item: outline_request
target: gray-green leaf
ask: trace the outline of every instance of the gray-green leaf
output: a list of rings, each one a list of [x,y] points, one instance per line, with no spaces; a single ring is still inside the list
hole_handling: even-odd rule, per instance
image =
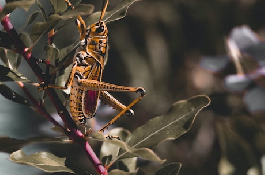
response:
[[[0,12],[0,19],[2,20],[5,16],[6,15],[12,12],[17,8],[21,8],[25,10],[25,11],[29,11],[28,10],[31,6],[32,5],[35,3],[35,0],[23,0],[21,1],[14,1],[9,3],[4,6],[4,7]]]
[[[21,60],[20,61],[20,57],[18,57],[18,54],[10,51],[8,49],[0,48],[0,59],[2,60],[6,67],[10,68],[12,70],[16,71],[16,69],[17,69],[19,65]],[[0,74],[1,76],[1,72]]]
[[[25,140],[21,140],[13,138],[7,137],[0,137],[0,152],[12,153],[13,152],[18,150],[22,147],[28,144],[38,142],[61,142],[63,141],[59,138],[47,137],[36,137]]]
[[[179,171],[181,167],[181,164],[176,162],[172,163],[171,163],[162,167],[163,168],[158,169],[156,173],[154,174],[157,175],[178,175]]]
[[[147,148],[138,148],[138,149],[131,147],[124,142],[120,140],[114,139],[107,139],[102,135],[104,134],[98,133],[93,133],[93,138],[99,140],[107,142],[110,144],[115,145],[114,147],[119,147],[126,151],[127,153],[131,153],[127,155],[122,157],[123,158],[140,157],[146,159],[146,160],[155,161],[163,162],[151,149]],[[116,158],[115,154],[114,155]]]
[[[66,11],[67,9],[67,5],[65,1],[63,0],[50,0],[50,2],[52,5],[54,9],[54,13],[61,13]]]
[[[21,39],[25,45],[26,47],[30,47],[32,44],[31,38],[30,38],[29,34],[25,32],[22,32],[19,34]]]
[[[150,148],[155,146],[159,143],[165,140],[170,139],[174,139],[180,136],[188,131],[192,125],[195,118],[199,111],[210,104],[210,99],[206,96],[200,95],[191,98],[187,100],[184,100],[174,103],[172,107],[163,115],[152,119],[142,126],[136,129],[129,137],[127,144],[135,148],[140,148],[145,147]]]
[[[26,24],[26,26],[29,25],[39,16],[40,12],[38,11],[34,12],[30,15],[30,16]]]
[[[0,82],[11,81],[17,81],[26,82],[30,82],[27,78],[17,71],[13,70],[12,70],[9,68],[2,65],[0,65]]]
[[[22,150],[17,150],[19,151],[13,152],[10,156],[10,160],[11,160],[17,163],[25,164],[33,166],[42,170],[46,172],[52,173],[55,172],[65,172],[74,173],[73,171],[65,166],[65,162],[66,158],[60,158],[50,153],[46,152],[40,152],[33,154],[29,156],[25,154]]]
[[[61,15],[55,14],[50,15],[45,21],[46,22],[36,22],[32,27],[31,33],[30,35],[33,42],[34,43],[42,36],[47,33],[52,29],[56,27],[61,20],[69,20],[70,18],[74,18],[78,16],[79,15],[87,15],[91,14],[93,10],[93,6],[89,5],[78,5],[75,9],[66,11],[66,12]]]
[[[37,4],[42,14],[42,16],[45,22],[46,20],[47,22],[47,16],[44,8],[41,2],[39,1],[41,0],[37,0]]]
[[[45,52],[46,50],[46,55],[48,59],[53,60],[57,59],[59,55],[59,49],[54,45],[56,44],[52,44],[50,45],[46,45],[44,48]]]
[[[110,11],[105,13],[103,20],[107,23],[113,21],[118,20],[124,17],[126,17],[125,16],[130,5],[139,0],[122,0],[114,9]],[[100,16],[101,12],[96,12],[91,15],[85,20],[87,24],[91,24],[90,25],[98,21],[99,21]]]
[[[18,94],[11,89],[7,86],[4,84],[0,84],[0,94],[4,96],[5,98],[17,103],[25,105],[30,105],[26,99],[22,96]]]
[[[103,157],[111,155],[113,157],[111,158],[116,158],[118,154],[120,147],[116,145],[111,143],[112,142],[104,142],[101,147],[100,155],[100,159],[104,158]],[[126,140],[127,137],[130,133],[131,132],[123,128],[115,128],[111,130],[108,133],[109,136],[118,136],[119,138],[119,140]],[[113,140],[115,140],[114,138]]]

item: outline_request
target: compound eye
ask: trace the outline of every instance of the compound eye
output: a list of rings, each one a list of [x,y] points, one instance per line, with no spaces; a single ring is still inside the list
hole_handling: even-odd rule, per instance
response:
[[[100,33],[104,31],[104,26],[101,26],[97,28],[96,31],[98,33]]]

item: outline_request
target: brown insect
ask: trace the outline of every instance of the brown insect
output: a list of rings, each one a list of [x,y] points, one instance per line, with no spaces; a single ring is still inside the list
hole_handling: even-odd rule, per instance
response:
[[[77,26],[80,36],[80,46],[77,50],[74,58],[73,65],[68,81],[64,87],[60,87],[53,85],[48,85],[40,86],[38,90],[42,90],[46,88],[53,88],[66,89],[70,86],[70,112],[74,121],[83,132],[86,132],[86,126],[87,120],[95,116],[99,99],[104,103],[121,112],[98,131],[102,132],[117,120],[122,115],[125,113],[128,115],[134,115],[134,111],[129,109],[145,96],[145,90],[141,87],[131,87],[121,86],[104,82],[102,82],[102,75],[106,61],[106,56],[108,41],[108,30],[103,18],[107,8],[109,0],[106,0],[103,6],[99,20],[99,21],[87,27],[83,19],[78,15]],[[126,92],[140,92],[140,96],[137,98],[127,106],[124,105],[110,94],[109,91]],[[74,8],[68,0],[64,0],[70,7]]]

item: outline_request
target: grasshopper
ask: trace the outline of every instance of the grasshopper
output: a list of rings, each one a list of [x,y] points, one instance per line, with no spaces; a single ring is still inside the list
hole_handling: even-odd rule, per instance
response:
[[[108,30],[106,24],[103,20],[103,18],[107,8],[109,0],[104,1],[99,21],[87,27],[83,19],[79,15],[76,22],[78,30],[80,34],[80,45],[76,52],[73,62],[73,66],[68,80],[65,86],[63,87],[52,85],[40,84],[39,91],[49,88],[67,89],[70,87],[70,92],[69,103],[71,116],[81,131],[86,132],[86,126],[87,120],[95,116],[99,99],[104,103],[121,112],[108,123],[99,130],[99,132],[103,132],[121,116],[125,113],[129,116],[134,114],[133,110],[129,109],[145,96],[145,89],[141,87],[131,87],[121,86],[104,82],[102,82],[102,75],[106,61],[106,55],[108,43]],[[141,95],[127,106],[124,105],[109,93],[109,91],[128,92],[139,92]],[[64,0],[70,7],[74,8],[68,0]]]

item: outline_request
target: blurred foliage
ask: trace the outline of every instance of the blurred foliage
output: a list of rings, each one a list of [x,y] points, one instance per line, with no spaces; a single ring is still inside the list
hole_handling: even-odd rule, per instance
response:
[[[163,142],[155,148],[155,152],[162,158],[166,158],[168,163],[177,161],[183,163],[179,174],[211,175],[222,174],[240,175],[251,173],[255,175],[262,174],[263,166],[262,158],[264,154],[263,149],[265,120],[263,113],[251,113],[246,109],[242,93],[232,93],[223,86],[223,81],[226,75],[237,73],[234,64],[228,65],[223,72],[212,74],[200,67],[199,62],[204,55],[218,56],[227,54],[225,40],[235,26],[248,25],[260,38],[264,39],[265,4],[264,0],[162,0],[142,0],[131,6],[125,18],[108,24],[109,34],[109,59],[104,71],[103,81],[122,85],[146,87],[147,95],[135,108],[136,114],[135,118],[121,118],[115,125],[133,130],[153,117],[162,114],[175,101],[199,94],[207,94],[213,100],[208,109],[201,112],[190,131],[176,140]],[[78,36],[74,25],[60,32],[55,39],[56,46],[61,49],[75,42]],[[43,48],[47,39],[37,44],[33,53],[39,58],[45,58]],[[139,164],[146,174],[154,172],[152,166],[157,166],[156,164],[141,160]],[[117,94],[117,97],[126,103],[130,102],[133,97],[128,94]],[[95,5],[95,11],[99,11],[102,3],[97,0],[92,0],[87,3]],[[107,117],[104,112],[104,107],[98,111],[98,120],[109,120],[102,118]],[[109,10],[114,9],[120,1],[110,1]],[[65,33],[70,34],[65,37]],[[64,36],[64,40],[59,39]],[[263,101],[258,103],[262,105]]]

